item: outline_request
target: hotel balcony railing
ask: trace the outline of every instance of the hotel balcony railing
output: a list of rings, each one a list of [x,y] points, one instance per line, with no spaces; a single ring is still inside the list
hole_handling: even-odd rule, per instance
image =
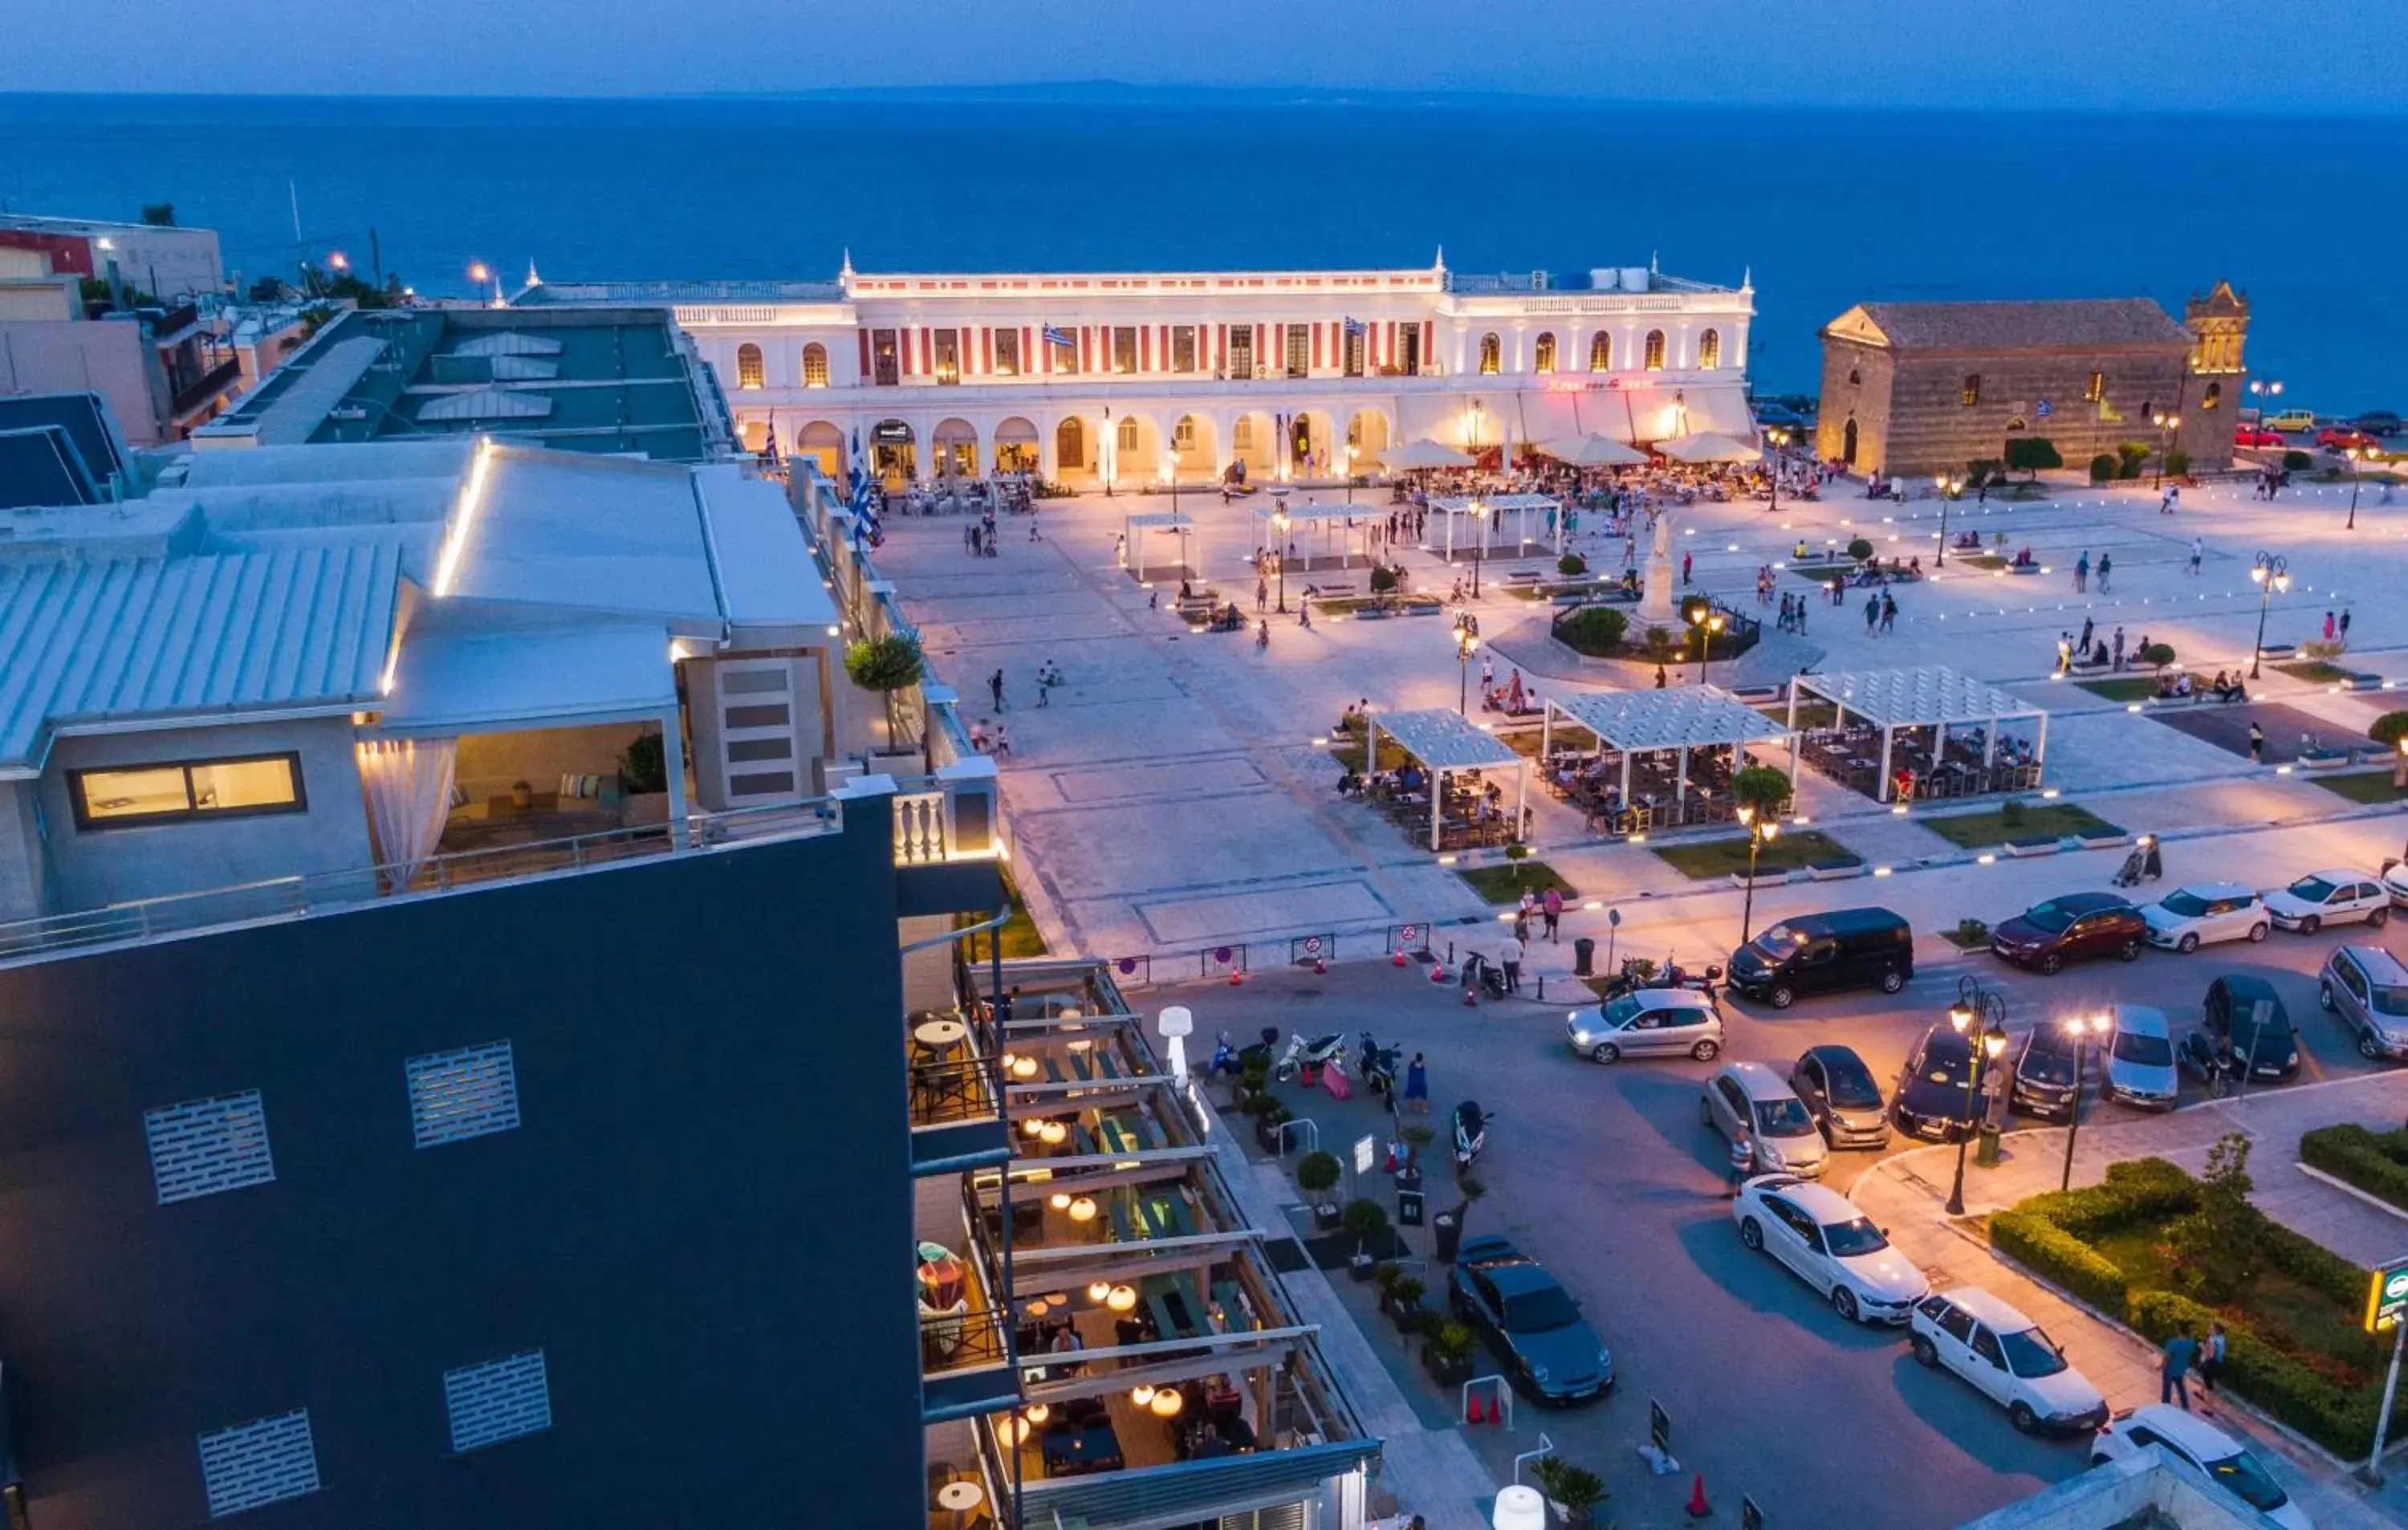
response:
[[[208,402],[238,379],[241,370],[239,358],[230,357],[211,368],[194,383],[174,393],[171,401],[171,413],[180,414]]]
[[[923,1374],[933,1376],[961,1370],[1009,1366],[1011,1362],[1008,1310],[984,1306],[966,1312],[924,1313],[921,1318]]]
[[[939,767],[936,776],[901,783],[895,802],[895,858],[898,866],[998,857],[1000,844],[996,776],[993,762],[982,755]]]

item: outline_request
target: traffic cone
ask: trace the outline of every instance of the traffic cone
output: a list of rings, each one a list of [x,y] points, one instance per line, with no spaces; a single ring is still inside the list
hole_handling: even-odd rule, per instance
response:
[[[1473,988],[1468,984],[1462,990],[1462,1005],[1468,1008],[1476,1007],[1477,1000]]]
[[[1237,969],[1232,968],[1228,980],[1229,986],[1242,986],[1242,973]]]
[[[1472,1424],[1478,1424],[1484,1422],[1484,1406],[1480,1395],[1476,1393],[1470,1394],[1469,1404],[1468,1422]]]
[[[1450,980],[1450,975],[1442,960],[1433,964],[1429,979],[1435,984],[1442,985]]]
[[[1707,1498],[1701,1471],[1695,1476],[1692,1496],[1686,1508],[1686,1514],[1693,1519],[1702,1519],[1710,1517],[1712,1511]]]
[[[1327,970],[1326,960],[1317,957],[1313,965],[1316,975],[1326,975]]]
[[[1408,954],[1401,944],[1394,951],[1392,957],[1392,965],[1397,967],[1405,967],[1408,964]]]

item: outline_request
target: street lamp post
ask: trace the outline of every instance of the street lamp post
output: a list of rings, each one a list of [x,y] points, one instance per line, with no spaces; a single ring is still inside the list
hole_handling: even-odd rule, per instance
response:
[[[1790,441],[1789,434],[1777,428],[1768,428],[1765,433],[1767,442],[1774,449],[1770,477],[1770,511],[1777,513],[1779,482],[1782,465],[1781,451]]]
[[[1692,609],[1689,618],[1692,625],[1698,628],[1700,646],[1699,684],[1704,685],[1707,677],[1712,636],[1725,629],[1726,620],[1722,613],[1708,604]]]
[[[2284,390],[2284,383],[2278,379],[2252,379],[2247,385],[2249,393],[2258,403],[2259,415],[2258,425],[2260,430],[2266,429],[2266,404],[2279,399]]]
[[[1959,1140],[1953,1187],[1945,1208],[1949,1216],[1963,1216],[1965,1209],[1963,1192],[1967,1156],[1979,1110],[1979,1091],[1985,1065],[2001,1056],[2007,1044],[2003,999],[1970,975],[1960,978],[1957,1003],[1950,1009],[1949,1021],[1957,1033],[1968,1037],[1969,1050],[1967,1129]]]
[[[1361,451],[1358,446],[1349,442],[1344,449],[1346,468],[1345,503],[1351,507],[1353,500],[1354,469]]]
[[[1278,600],[1276,610],[1283,615],[1287,610],[1284,600],[1284,566],[1287,531],[1291,522],[1283,502],[1275,510],[1271,518],[1271,523],[1276,538],[1274,554],[1278,566]]]
[[[2153,417],[2153,421],[2160,432],[2160,443],[2155,486],[2162,491],[2167,457],[2170,451],[2172,435],[2180,426],[2180,415],[2161,412]]]
[[[2349,512],[2345,529],[2355,530],[2355,515],[2358,505],[2360,481],[2359,465],[2362,456],[2362,449],[2356,447],[2345,448],[2344,455],[2349,461],[2352,491]]]
[[[2268,610],[2273,593],[2286,592],[2290,583],[2286,558],[2260,550],[2254,557],[2250,577],[2261,588],[2261,608],[2250,674],[2251,679],[2258,678]]]
[[[1488,529],[1489,509],[1484,497],[1475,496],[1471,502],[1475,522],[1475,532],[1472,549],[1474,570],[1473,598],[1479,598],[1481,592],[1481,572]]]
[[[1164,476],[1169,489],[1174,527],[1177,523],[1179,485],[1177,474],[1178,465],[1178,455],[1175,450],[1166,450],[1165,457]]]
[[[1459,662],[1459,713],[1468,719],[1468,679],[1469,655],[1479,648],[1480,639],[1476,628],[1476,621],[1468,612],[1457,616],[1454,631]]]
[[[1961,493],[1965,480],[1944,473],[1934,479],[1942,501],[1940,530],[1940,547],[1935,561],[1935,566],[1944,566],[1948,546],[1947,527],[1951,504]]]
[[[1742,805],[1736,809],[1737,818],[1749,831],[1749,875],[1743,896],[1742,925],[1739,942],[1743,946],[1752,938],[1752,898],[1758,856],[1764,844],[1777,838],[1780,829],[1779,818],[1768,812],[1760,812],[1754,805]]]
[[[2081,1114],[2083,1084],[2083,1067],[2086,1039],[2094,1033],[2103,1037],[2113,1026],[2113,1017],[2104,1013],[2090,1017],[2075,1016],[2063,1022],[2072,1040],[2074,1058],[2073,1092],[2069,1110],[2068,1132],[2060,1190],[2069,1190]]]

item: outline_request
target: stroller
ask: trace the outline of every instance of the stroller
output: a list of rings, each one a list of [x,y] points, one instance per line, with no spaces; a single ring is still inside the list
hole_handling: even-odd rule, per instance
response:
[[[2127,856],[2114,879],[2114,884],[2119,887],[2132,887],[2143,880],[2159,880],[2162,877],[2162,864],[2158,843],[2153,836],[2144,844],[2134,848]]]

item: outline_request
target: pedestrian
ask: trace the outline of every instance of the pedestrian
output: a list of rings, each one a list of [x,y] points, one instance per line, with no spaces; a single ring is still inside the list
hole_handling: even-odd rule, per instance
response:
[[[1515,919],[1517,937],[1526,940],[1528,923],[1532,916],[1540,911],[1538,895],[1535,891],[1526,888],[1521,894]]]
[[[2338,624],[2339,640],[2345,646],[2347,641],[2351,619],[2351,611],[2344,608],[2340,613]]]
[[[2071,651],[2071,634],[2068,632],[2061,632],[2057,644],[2057,673],[2064,674],[2070,669]]]
[[[1802,636],[1807,631],[1807,605],[1801,593],[1796,599],[1793,613],[1793,621],[1792,631]]]
[[[1654,682],[1654,689],[1663,689],[1667,687],[1668,678],[1665,665],[1659,662],[1656,668]]]
[[[1495,688],[1495,668],[1493,657],[1484,654],[1480,674],[1484,695]]]
[[[1509,994],[1519,994],[1521,987],[1521,969],[1526,950],[1517,926],[1516,933],[1510,936],[1503,948],[1500,965],[1504,974],[1506,991]]]
[[[2160,1404],[2177,1401],[2186,1413],[2190,1406],[2186,1381],[2199,1350],[2198,1340],[2186,1331],[2177,1331],[2165,1344],[2162,1354]]]
[[[2170,486],[2161,496],[2160,514],[2171,513],[2174,495],[2177,491]]]
[[[1258,615],[1262,613],[1268,608],[1269,594],[1268,581],[1258,578],[1256,599],[1256,608]]]
[[[2262,764],[2265,740],[2265,734],[2261,724],[2253,721],[2249,727],[2249,744],[2250,757],[2253,764]]]
[[[1403,1094],[1409,1108],[1418,1114],[1426,1114],[1428,1110],[1428,1092],[1427,1072],[1425,1054],[1417,1051],[1410,1062],[1405,1078]]]
[[[971,555],[977,555],[977,527],[975,522],[965,522],[965,535],[966,551]]]
[[[2323,624],[2323,641],[2329,645],[2335,640],[2336,623],[2336,615],[2331,609],[2325,613]]]
[[[1551,943],[1559,943],[1559,923],[1563,909],[1563,902],[1560,889],[1550,885],[1541,900],[1541,911],[1546,937]]]
[[[1258,626],[1255,645],[1258,652],[1267,654],[1269,639],[1269,634],[1267,619],[1258,622]]]
[[[2212,1324],[2197,1366],[2207,1396],[2213,1399],[2217,1394],[2217,1383],[2226,1359],[2228,1339],[2226,1326],[2222,1321],[2215,1321]],[[2203,1402],[2200,1409],[2201,1413],[2213,1414],[2214,1409]]]
[[[2086,616],[2079,638],[2075,646],[2077,651],[2086,657],[2089,652],[2095,629],[2093,620]]]
[[[2085,593],[2090,567],[2089,554],[2086,550],[2080,554],[2073,571],[2073,586],[2076,593]]]
[[[1003,722],[997,720],[993,737],[992,752],[998,759],[1008,756],[1011,752],[1007,731]]]
[[[1893,594],[1885,590],[1881,596],[1882,610],[1879,631],[1885,636],[1892,632],[1898,613],[1898,607]]]
[[[2124,669],[2126,637],[2124,630],[2120,625],[2114,631],[2113,636],[2113,668],[2119,673]]]
[[[2110,579],[2113,565],[2111,553],[2102,552],[2097,567],[2098,579],[2098,586],[2100,593],[2108,593],[2110,589]]]
[[[2195,536],[2190,545],[2187,566],[2189,574],[2196,576],[2200,575],[2203,553],[2203,539]]]
[[[2177,512],[2180,507],[2180,485],[2169,486],[2166,496],[2166,512],[2170,514]]]
[[[1744,1181],[1756,1166],[1754,1149],[1747,1130],[1742,1126],[1734,1132],[1730,1141],[1728,1159],[1729,1192],[1731,1198],[1736,1199]]]
[[[999,712],[1006,709],[1004,695],[1004,672],[999,668],[991,675],[989,682],[994,709]]]
[[[1693,564],[1693,555],[1684,551],[1682,564],[1682,584],[1684,588],[1690,586]]]
[[[1878,593],[1869,593],[1864,608],[1865,620],[1865,627],[1868,635],[1873,635],[1880,616],[1881,601]]]
[[[1009,1023],[1013,1020],[1016,1004],[1022,991],[1019,986],[1015,986],[1008,992],[997,996],[993,1002],[991,1008],[993,1020],[999,1025]]]

